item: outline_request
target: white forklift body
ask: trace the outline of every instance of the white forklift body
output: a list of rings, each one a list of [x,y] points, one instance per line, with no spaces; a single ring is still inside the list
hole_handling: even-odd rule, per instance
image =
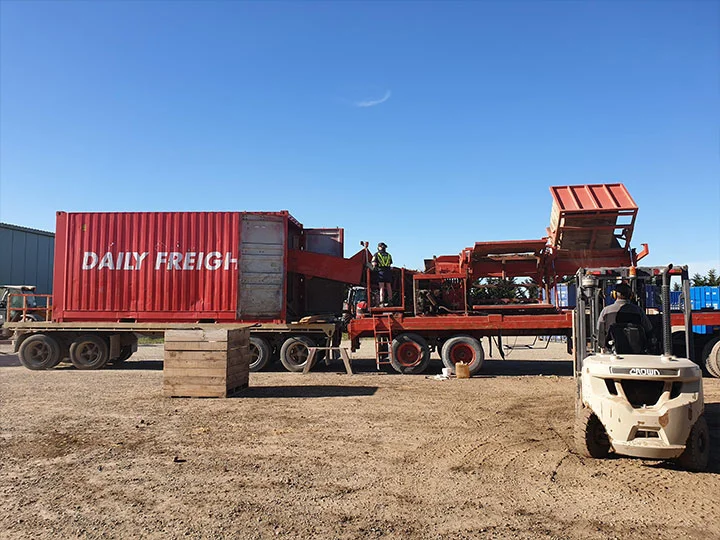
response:
[[[619,454],[651,459],[670,459],[680,457],[684,450],[693,424],[703,413],[702,373],[699,367],[689,360],[663,356],[598,354],[586,357],[581,375],[583,404],[597,415],[605,428],[612,449]]]
[[[663,327],[656,334],[662,334],[663,348],[657,344],[645,354],[630,354],[605,350],[605,344],[599,343],[595,331],[606,287],[604,282],[618,279],[637,280],[636,274],[648,277],[648,281],[658,274],[655,269],[598,269],[593,271],[583,270],[578,271],[579,294],[575,320],[576,381],[578,396],[576,404],[577,420],[575,436],[579,452],[588,457],[603,458],[611,451],[623,455],[658,460],[677,459],[683,468],[705,470],[709,456],[709,433],[703,414],[704,402],[701,368],[689,359],[672,356],[669,325],[669,298],[662,313]],[[662,278],[669,294],[668,266]],[[645,293],[643,284],[632,283],[636,292]],[[686,315],[687,330],[691,328],[691,316],[688,309]],[[692,351],[691,343],[686,343],[686,350]],[[589,272],[597,273],[600,277],[592,276]]]

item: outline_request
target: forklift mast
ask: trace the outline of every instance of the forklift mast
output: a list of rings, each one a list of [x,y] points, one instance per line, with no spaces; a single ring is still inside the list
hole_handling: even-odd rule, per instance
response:
[[[658,336],[661,340],[661,353],[666,356],[672,356],[672,332],[670,320],[670,278],[675,275],[681,279],[683,301],[679,304],[684,313],[685,347],[689,359],[693,361],[693,350],[692,316],[690,302],[690,282],[687,266],[676,267],[671,264],[666,267],[622,267],[580,268],[576,275],[578,291],[573,323],[573,347],[575,354],[575,373],[576,377],[581,373],[584,359],[590,354],[599,353],[601,348],[597,333],[597,326],[601,311],[608,303],[609,289],[618,283],[623,282],[629,285],[633,293],[632,301],[636,303],[648,314],[657,321],[657,311],[661,317],[661,331]],[[655,307],[648,307],[647,302],[647,288],[650,284],[656,286],[660,291],[661,303]]]

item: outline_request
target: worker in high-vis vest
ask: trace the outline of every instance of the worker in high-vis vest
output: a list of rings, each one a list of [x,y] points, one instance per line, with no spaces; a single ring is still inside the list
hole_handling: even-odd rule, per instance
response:
[[[385,306],[390,305],[392,300],[392,274],[391,270],[392,262],[392,256],[386,251],[387,245],[381,241],[378,245],[378,251],[373,255],[371,263],[373,268],[378,271],[378,279],[380,295],[380,305]]]

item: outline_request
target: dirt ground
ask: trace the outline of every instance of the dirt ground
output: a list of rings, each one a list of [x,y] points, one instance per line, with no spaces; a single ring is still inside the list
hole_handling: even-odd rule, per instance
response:
[[[440,381],[427,377],[376,373],[372,359],[355,361],[359,375],[344,376],[340,362],[306,375],[275,370],[251,375],[250,388],[231,400],[162,398],[162,347],[147,346],[121,368],[85,373],[63,365],[51,371],[33,372],[21,367],[13,354],[0,354],[0,537],[5,538],[442,538],[720,538],[720,379],[705,379],[706,413],[712,434],[711,472],[690,474],[669,464],[628,458],[584,459],[573,452],[574,397],[571,364],[562,344],[553,343],[546,349],[514,349],[507,360],[487,359],[480,378]]]

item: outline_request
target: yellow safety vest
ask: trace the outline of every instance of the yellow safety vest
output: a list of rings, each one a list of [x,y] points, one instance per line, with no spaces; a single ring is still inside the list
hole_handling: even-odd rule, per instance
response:
[[[387,267],[391,266],[392,262],[392,256],[388,253],[377,252],[376,257],[377,263],[379,267]]]

